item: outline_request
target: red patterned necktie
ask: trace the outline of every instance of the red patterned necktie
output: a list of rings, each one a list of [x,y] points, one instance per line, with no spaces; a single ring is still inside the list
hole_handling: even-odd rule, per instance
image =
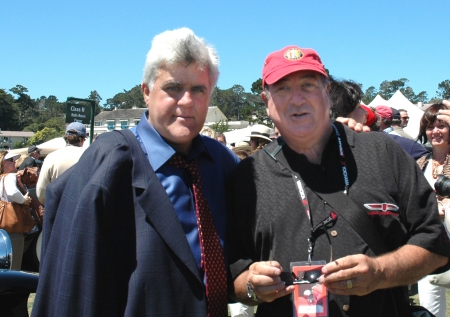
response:
[[[201,248],[201,266],[205,273],[206,277],[206,293],[208,305],[208,317],[219,317],[228,316],[227,305],[227,279],[223,251],[217,231],[208,205],[206,199],[203,195],[201,177],[196,158],[189,163],[179,154],[175,154],[168,162],[179,168],[183,168],[187,170],[192,178],[192,187],[194,195],[198,232]]]

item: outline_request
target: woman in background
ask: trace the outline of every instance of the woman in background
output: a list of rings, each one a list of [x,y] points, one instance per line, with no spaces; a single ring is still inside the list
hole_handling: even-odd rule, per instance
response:
[[[437,119],[437,114],[440,109],[449,110],[444,104],[434,104],[426,110],[421,119],[419,134],[417,139],[423,144],[430,143],[432,148],[432,153],[418,159],[417,162],[429,183],[433,189],[438,175],[442,174],[450,178],[450,131],[449,124],[444,121]],[[427,276],[418,282],[418,288],[420,305],[425,307],[437,317],[445,317],[446,313],[446,297],[445,288],[430,284]],[[444,221],[445,210],[450,207],[450,199],[437,195],[440,218]]]
[[[0,191],[0,195],[9,202],[15,202],[21,204],[30,205],[31,197],[26,193],[25,195],[18,189],[17,182],[21,182],[18,177],[17,179],[15,163],[20,156],[19,154],[8,153],[8,151],[0,151]],[[11,240],[13,254],[11,268],[13,270],[20,270],[22,261],[25,233],[8,233]]]

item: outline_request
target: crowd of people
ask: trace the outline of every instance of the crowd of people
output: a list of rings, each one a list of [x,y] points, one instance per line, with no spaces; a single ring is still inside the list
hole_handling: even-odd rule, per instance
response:
[[[36,164],[41,173],[37,185],[37,196],[45,208],[40,275],[32,316],[40,317],[63,316],[228,316],[228,303],[232,317],[252,316],[256,310],[256,316],[306,316],[304,308],[311,296],[302,291],[303,300],[292,299],[301,282],[320,285],[321,309],[327,307],[327,316],[412,316],[420,307],[410,305],[407,286],[419,281],[420,304],[437,316],[445,316],[445,290],[429,283],[427,275],[449,271],[450,240],[442,219],[450,206],[449,197],[437,195],[433,189],[438,175],[450,176],[449,150],[450,103],[433,104],[423,113],[419,136],[410,136],[402,129],[408,125],[408,111],[382,105],[372,108],[361,103],[362,90],[354,81],[330,78],[316,50],[289,45],[269,54],[262,64],[262,98],[272,125],[253,124],[250,134],[232,146],[226,142],[226,136],[204,125],[211,95],[218,80],[218,57],[214,48],[186,27],[156,35],[146,58],[141,88],[147,108],[136,128],[103,134],[85,151],[80,150],[87,134],[82,124],[69,124],[65,137],[68,146],[48,156],[41,164],[38,146],[29,147],[29,156],[22,164]],[[0,153],[2,174],[9,173],[4,179],[7,199],[30,205],[28,193],[17,192],[16,155]],[[293,276],[293,263],[307,265],[322,263],[319,274],[310,281]]]

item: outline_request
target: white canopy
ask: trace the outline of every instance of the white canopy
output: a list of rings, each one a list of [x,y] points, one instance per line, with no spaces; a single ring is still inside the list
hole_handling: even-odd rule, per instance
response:
[[[62,148],[66,146],[66,143],[63,137],[58,137],[60,138],[55,138],[38,145],[37,146],[41,151],[41,155],[45,156],[58,149]],[[9,151],[9,152],[17,154],[28,154],[28,147],[26,148],[14,149]],[[87,139],[84,143],[83,147],[86,148],[89,146],[89,139]]]
[[[373,101],[368,106],[375,107],[381,105],[385,105],[397,109],[404,109],[408,111],[409,120],[408,126],[403,130],[415,139],[418,135],[420,127],[420,120],[424,112],[409,101],[401,92],[402,91],[397,90],[395,94],[387,101],[378,94]]]
[[[399,109],[404,109],[408,111],[409,121],[408,126],[404,128],[404,131],[414,138],[414,139],[418,136],[420,127],[420,121],[424,113],[424,111],[420,109],[413,104],[398,90],[389,100],[389,106],[394,108],[398,110]]]

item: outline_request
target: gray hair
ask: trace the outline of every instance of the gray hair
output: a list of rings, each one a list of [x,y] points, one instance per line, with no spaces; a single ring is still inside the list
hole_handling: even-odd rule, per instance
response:
[[[158,70],[166,65],[183,64],[187,66],[193,63],[197,63],[200,70],[208,69],[211,86],[211,95],[216,85],[219,74],[218,66],[219,62],[216,51],[212,46],[207,44],[203,39],[196,36],[193,31],[187,28],[181,28],[170,31],[166,31],[154,37],[152,42],[152,46],[147,55],[142,82],[148,85],[149,90],[152,90],[155,81],[158,75]]]

